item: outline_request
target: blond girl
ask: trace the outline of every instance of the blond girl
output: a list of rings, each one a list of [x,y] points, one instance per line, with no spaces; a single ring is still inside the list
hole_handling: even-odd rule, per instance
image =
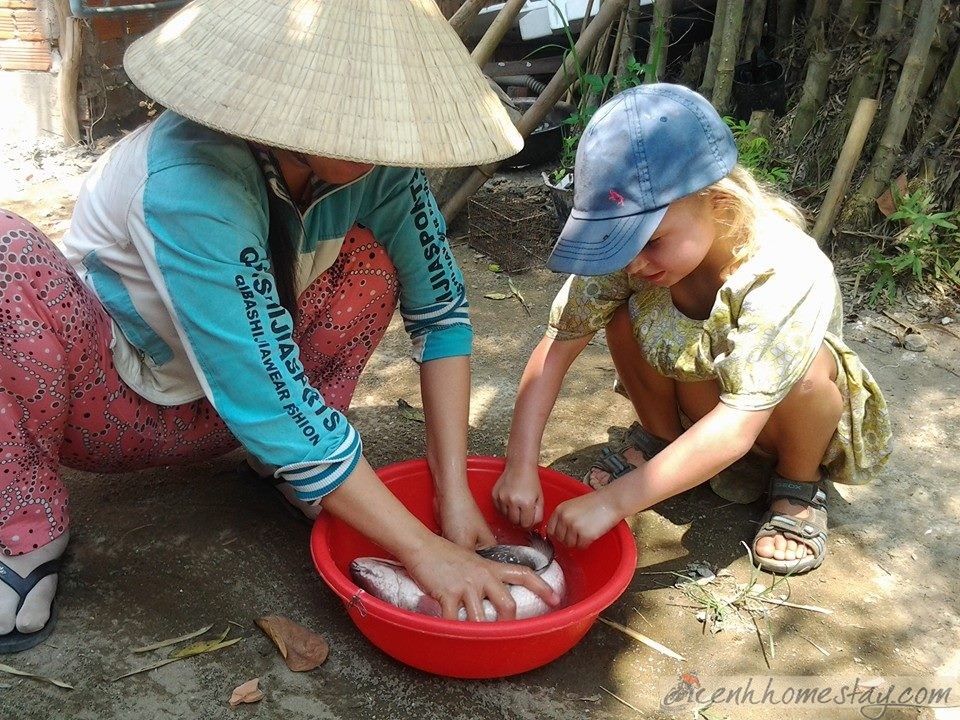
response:
[[[598,111],[584,133],[577,155],[575,207],[547,264],[552,270],[573,273],[555,299],[546,336],[533,351],[520,382],[504,472],[493,491],[496,505],[511,521],[529,528],[543,522],[543,501],[536,470],[543,430],[567,370],[595,333],[604,328],[613,363],[638,416],[621,451],[606,450],[585,478],[597,492],[561,504],[547,520],[547,533],[562,543],[583,548],[627,516],[710,479],[756,447],[776,459],[769,485],[769,504],[752,545],[754,563],[771,572],[800,573],[819,567],[826,555],[827,509],[822,480],[861,485],[879,473],[889,454],[890,429],[884,398],[858,357],[843,341],[841,299],[831,263],[806,233],[800,213],[789,203],[763,190],[740,165],[732,135],[711,104],[682,86],[657,83],[622,92]]]

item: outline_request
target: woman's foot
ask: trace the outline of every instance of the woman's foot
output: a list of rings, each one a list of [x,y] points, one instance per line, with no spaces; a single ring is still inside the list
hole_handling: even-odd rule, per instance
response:
[[[51,609],[57,588],[58,576],[56,569],[42,577],[22,595],[24,585],[23,580],[40,567],[61,557],[69,540],[69,531],[37,550],[13,557],[0,556],[0,637],[0,653],[24,650],[42,641],[48,633],[41,632],[51,623]],[[20,592],[14,589],[15,585],[20,588]]]

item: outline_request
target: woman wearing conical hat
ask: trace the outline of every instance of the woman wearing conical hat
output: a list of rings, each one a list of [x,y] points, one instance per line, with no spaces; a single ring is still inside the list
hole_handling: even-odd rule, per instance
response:
[[[95,471],[119,471],[207,458],[243,445],[253,466],[305,513],[314,517],[321,507],[345,520],[395,555],[452,618],[462,605],[476,619],[486,597],[508,618],[512,603],[504,582],[523,584],[556,602],[546,585],[530,572],[481,559],[471,550],[494,540],[466,486],[465,461],[472,333],[462,277],[445,239],[445,224],[420,168],[483,164],[515,153],[522,141],[466,51],[431,0],[196,0],[128,49],[123,65],[134,83],[168,110],[114,145],[84,181],[62,256],[34,226],[10,213],[0,213],[1,365],[6,406],[0,417],[0,653],[36,645],[49,631],[60,557],[69,538],[69,507],[58,464]],[[427,423],[427,454],[437,490],[441,538],[403,509],[363,458],[361,439],[344,415],[359,376],[398,304],[419,365]]]

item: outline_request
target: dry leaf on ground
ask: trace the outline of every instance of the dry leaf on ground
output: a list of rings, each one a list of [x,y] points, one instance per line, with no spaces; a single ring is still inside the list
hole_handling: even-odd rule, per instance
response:
[[[235,707],[243,703],[254,703],[260,701],[265,696],[258,686],[259,682],[259,678],[254,678],[240,685],[234,689],[230,698],[229,703],[231,707]]]
[[[897,210],[896,201],[889,187],[876,201],[878,208],[886,218]],[[905,195],[908,187],[906,175],[900,175],[895,181],[898,192],[901,198]]]
[[[282,616],[264,616],[254,621],[277,646],[288,667],[295,672],[312,670],[320,666],[326,659],[329,653],[329,647],[326,641],[318,634]]]

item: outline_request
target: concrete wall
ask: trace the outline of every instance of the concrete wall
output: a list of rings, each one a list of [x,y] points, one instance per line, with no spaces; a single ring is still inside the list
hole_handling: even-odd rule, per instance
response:
[[[5,141],[26,142],[51,134],[62,137],[63,131],[58,87],[60,67],[58,41],[60,30],[53,0],[0,0],[0,118],[0,137]],[[82,139],[114,134],[121,128],[136,125],[146,119],[151,109],[145,97],[129,82],[122,68],[123,53],[132,42],[171,15],[172,11],[160,13],[137,13],[97,16],[87,19],[69,19],[81,27],[81,65],[75,112],[79,120]]]
[[[0,137],[7,141],[29,140],[45,134],[62,134],[55,72],[59,70],[59,57],[54,49],[60,30],[47,0],[0,0],[0,96],[3,100],[0,115]]]

